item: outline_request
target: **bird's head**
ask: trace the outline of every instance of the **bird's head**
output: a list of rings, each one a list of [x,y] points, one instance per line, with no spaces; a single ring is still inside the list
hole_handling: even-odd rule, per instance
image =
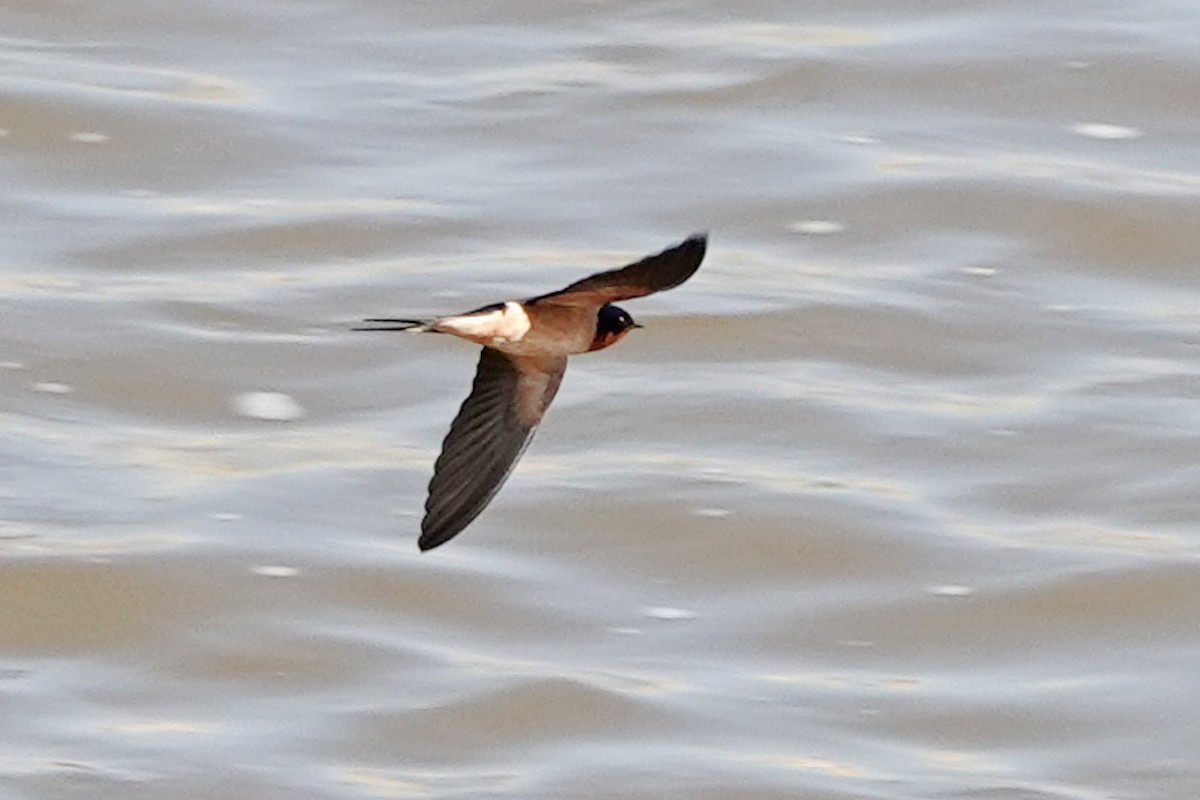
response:
[[[626,335],[630,330],[643,327],[635,322],[631,316],[624,310],[614,305],[606,305],[599,309],[595,336],[589,351],[603,349],[614,344]]]

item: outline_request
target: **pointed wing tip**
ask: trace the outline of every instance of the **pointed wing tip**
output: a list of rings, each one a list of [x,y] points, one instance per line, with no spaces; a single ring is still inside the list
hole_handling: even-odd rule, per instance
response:
[[[421,552],[426,552],[444,544],[456,535],[459,531],[450,532],[447,536],[447,531],[442,531],[424,530],[418,540],[418,547]]]
[[[693,234],[674,247],[659,255],[668,257],[674,268],[668,272],[674,273],[664,277],[666,282],[655,288],[656,292],[678,286],[692,276],[699,268],[705,257],[707,249],[708,231],[702,231]]]
[[[708,231],[700,231],[689,236],[673,249],[676,253],[684,253],[694,260],[698,266],[700,261],[702,261],[706,253],[708,240]]]

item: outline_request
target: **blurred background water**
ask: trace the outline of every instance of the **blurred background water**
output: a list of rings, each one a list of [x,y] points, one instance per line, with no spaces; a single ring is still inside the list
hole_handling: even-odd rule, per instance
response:
[[[1200,166],[1200,6],[1179,0],[1071,2],[816,2],[352,3],[333,0],[84,3],[25,0],[0,7],[0,795],[35,798],[969,798],[976,800],[1195,798],[1200,791],[1200,528]],[[609,351],[576,359],[536,442],[495,504],[451,545],[421,556],[414,543],[433,458],[472,377],[476,352],[462,341],[349,333],[359,317],[449,312],[557,288],[589,271],[618,265],[706,228],[712,237],[707,263],[685,287],[628,306],[647,328]]]

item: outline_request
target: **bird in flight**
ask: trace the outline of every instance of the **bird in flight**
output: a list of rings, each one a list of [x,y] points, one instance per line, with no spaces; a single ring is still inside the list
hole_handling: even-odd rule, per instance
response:
[[[446,333],[483,345],[471,392],[462,405],[447,434],[430,483],[418,546],[423,551],[438,547],[459,533],[483,511],[505,482],[531,440],[564,375],[569,355],[605,349],[639,326],[626,311],[612,304],[680,286],[697,271],[706,252],[707,235],[698,233],[675,246],[623,267],[595,274],[554,292],[521,301],[500,302],[461,314],[427,319],[372,318],[364,321],[373,325],[354,330]]]

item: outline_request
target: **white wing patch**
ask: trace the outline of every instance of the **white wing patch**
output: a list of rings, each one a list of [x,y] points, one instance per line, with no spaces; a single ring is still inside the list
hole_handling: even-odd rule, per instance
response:
[[[481,313],[440,319],[437,324],[439,328],[454,334],[477,340],[487,340],[496,344],[512,343],[519,342],[530,329],[530,321],[527,314],[519,303],[511,301],[505,303],[502,309]]]

